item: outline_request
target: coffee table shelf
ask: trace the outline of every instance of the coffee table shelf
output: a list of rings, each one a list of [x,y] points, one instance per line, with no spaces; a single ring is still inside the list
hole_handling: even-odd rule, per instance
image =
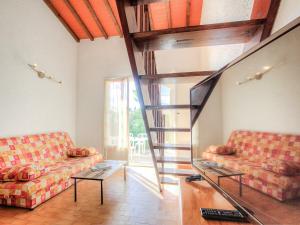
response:
[[[194,162],[199,170],[205,175],[210,176],[208,175],[213,175],[217,177],[217,183],[219,187],[220,185],[221,178],[237,176],[239,177],[239,193],[241,197],[242,195],[242,177],[244,174],[244,173],[240,171],[236,171],[228,168],[220,167],[212,167],[208,166],[203,162],[206,162],[210,160],[200,159],[195,162]]]
[[[106,163],[110,168],[102,170],[92,171],[91,168],[88,169],[80,172],[70,177],[75,180],[74,181],[74,200],[76,203],[77,199],[77,180],[91,180],[100,181],[101,186],[100,187],[101,201],[101,205],[103,205],[103,181],[112,175],[119,170],[123,168],[124,172],[124,181],[126,181],[126,171],[127,161],[111,160],[106,160],[100,163]]]

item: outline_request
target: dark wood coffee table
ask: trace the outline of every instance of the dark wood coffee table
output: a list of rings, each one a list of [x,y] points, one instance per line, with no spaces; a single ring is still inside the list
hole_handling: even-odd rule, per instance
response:
[[[195,162],[194,162],[199,170],[205,175],[209,177],[209,175],[212,175],[217,177],[217,183],[219,187],[221,178],[236,176],[240,177],[239,178],[239,193],[241,197],[242,195],[242,177],[244,174],[244,173],[240,171],[236,171],[232,169],[221,167],[210,167],[205,165],[204,162],[210,160],[200,159]]]
[[[124,172],[124,181],[126,181],[126,169],[127,163],[126,161],[110,160],[106,160],[102,162],[104,162],[107,164],[111,166],[111,168],[103,170],[92,171],[91,169],[88,169],[80,172],[70,177],[75,180],[74,181],[74,200],[76,203],[77,199],[77,180],[91,180],[100,181],[101,185],[100,194],[101,192],[101,205],[103,205],[103,182],[104,180],[112,175],[119,170],[123,168]]]

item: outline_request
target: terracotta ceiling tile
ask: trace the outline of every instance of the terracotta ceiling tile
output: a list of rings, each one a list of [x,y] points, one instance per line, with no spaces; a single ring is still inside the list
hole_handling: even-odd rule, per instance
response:
[[[90,2],[94,9],[105,30],[109,37],[110,36],[114,36],[119,35],[117,29],[116,29],[109,13],[108,10],[105,5],[104,0],[90,0]],[[113,7],[113,5],[110,6]]]
[[[151,29],[154,30],[166,29],[169,27],[168,16],[168,9],[169,5],[168,2],[159,2],[157,3],[153,3],[148,5],[149,9],[149,14],[150,12],[152,20]]]
[[[180,27],[185,27],[186,25],[186,13],[187,1],[185,0],[172,0],[170,1],[171,5],[171,14],[172,18],[173,28]]]
[[[119,25],[119,27],[121,30],[122,31],[120,19],[118,12],[117,6],[116,4],[116,0],[109,0],[109,2],[113,11],[113,13],[116,18]]]
[[[94,37],[98,37],[103,36],[98,27],[91,14],[83,1],[84,0],[70,0],[70,1],[72,5],[79,15],[82,20]]]
[[[190,26],[193,26],[200,25],[202,10],[203,0],[191,0],[191,6],[190,11],[191,9],[190,16]]]
[[[74,17],[70,10],[67,7],[62,0],[52,0],[51,2],[55,8],[60,14],[61,16],[71,28],[81,40],[82,39],[88,38],[88,37],[84,31],[81,26]]]

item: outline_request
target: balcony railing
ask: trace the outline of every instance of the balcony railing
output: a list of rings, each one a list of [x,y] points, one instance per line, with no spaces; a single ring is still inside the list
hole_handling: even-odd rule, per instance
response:
[[[136,136],[133,136],[133,134],[130,134],[129,137],[130,146],[129,151],[129,161],[133,163],[137,163],[146,164],[151,163],[151,157],[150,148],[149,148],[147,135],[146,133],[142,133]]]

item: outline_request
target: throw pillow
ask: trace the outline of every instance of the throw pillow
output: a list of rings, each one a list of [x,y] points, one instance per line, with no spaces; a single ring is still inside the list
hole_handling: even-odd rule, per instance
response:
[[[48,172],[48,168],[45,167],[41,165],[37,164],[30,164],[19,168],[17,175],[17,180],[20,181],[30,181],[35,179],[41,176],[47,172]]]
[[[72,148],[68,149],[67,154],[70,157],[85,157],[94,155],[98,152],[97,151],[95,148],[91,147],[84,147],[82,148]]]
[[[221,145],[217,146],[211,145],[207,150],[207,152],[221,155],[230,155],[235,154],[236,150],[232,148],[224,145]]]
[[[19,168],[20,167],[16,166],[14,167],[9,167],[0,169],[0,181],[16,181],[17,179],[17,175]]]

